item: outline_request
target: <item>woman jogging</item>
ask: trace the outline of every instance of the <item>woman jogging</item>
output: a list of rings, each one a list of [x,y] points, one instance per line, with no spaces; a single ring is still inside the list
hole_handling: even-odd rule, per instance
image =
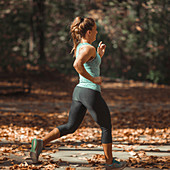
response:
[[[99,125],[102,131],[101,140],[105,156],[106,161],[105,165],[106,169],[113,169],[117,168],[122,169],[126,166],[126,162],[119,162],[115,160],[112,156],[112,145],[111,124],[111,120],[110,113],[108,107],[103,99],[101,95],[101,87],[102,79],[100,76],[100,69],[101,59],[105,52],[106,45],[100,42],[96,52],[95,47],[91,45],[96,39],[96,35],[97,33],[95,21],[91,18],[86,18],[76,17],[71,25],[70,30],[74,45],[72,51],[74,51],[75,60],[73,65],[79,75],[79,83],[75,88],[72,97],[72,102],[69,114],[68,122],[66,124],[59,126],[55,128],[48,134],[42,139],[32,139],[32,147],[30,153],[30,155],[34,163],[38,162],[38,158],[44,146],[51,141],[68,134],[75,132],[81,123],[84,117],[87,110],[88,110],[93,118]]]

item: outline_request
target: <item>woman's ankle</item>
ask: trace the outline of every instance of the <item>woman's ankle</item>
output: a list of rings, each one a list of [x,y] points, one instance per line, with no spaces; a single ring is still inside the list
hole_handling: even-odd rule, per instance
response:
[[[60,133],[58,128],[54,128],[52,131],[43,138],[43,146],[47,145],[48,143],[60,137]]]
[[[113,162],[113,158],[108,159],[106,160],[106,164],[112,164]]]

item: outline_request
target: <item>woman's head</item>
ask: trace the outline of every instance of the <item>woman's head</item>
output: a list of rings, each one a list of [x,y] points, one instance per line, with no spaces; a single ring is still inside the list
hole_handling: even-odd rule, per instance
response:
[[[70,27],[70,30],[74,45],[72,51],[76,50],[77,45],[80,43],[81,39],[81,38],[85,38],[87,31],[90,30],[92,31],[94,28],[95,25],[96,27],[95,21],[91,18],[86,18],[76,17],[72,23]]]

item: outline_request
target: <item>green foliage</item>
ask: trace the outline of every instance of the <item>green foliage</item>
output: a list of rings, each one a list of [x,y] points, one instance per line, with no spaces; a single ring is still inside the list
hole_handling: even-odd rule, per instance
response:
[[[129,0],[119,4],[119,1],[114,1],[114,6],[109,3],[104,3],[107,4],[106,16],[107,14],[109,17],[110,25],[107,26],[108,34],[110,38],[114,48],[113,59],[116,59],[117,63],[114,67],[112,71],[117,73],[117,77],[130,78],[137,80],[149,80],[158,83],[170,83],[170,81],[168,77],[169,73],[170,62],[169,57],[169,50],[168,46],[169,42],[169,33],[168,29],[169,25],[168,18],[168,10],[167,1],[158,1],[154,0],[144,1],[133,1]],[[116,30],[115,34],[109,34],[115,27],[116,24]],[[110,21],[117,21],[115,23]],[[114,35],[117,34],[117,37]]]
[[[147,78],[155,83],[158,83],[163,76],[159,71],[150,70],[149,75],[148,73]]]
[[[42,62],[46,66],[42,68],[56,69],[64,73],[75,73],[72,64],[74,59],[70,53],[72,46],[71,38],[69,32],[69,28],[71,23],[76,16],[85,16],[94,17],[96,20],[98,31],[97,40],[93,43],[96,47],[101,40],[108,46],[102,63],[102,74],[114,78],[120,77],[118,78],[141,80],[148,80],[157,83],[170,83],[169,74],[170,74],[169,45],[170,40],[169,35],[169,14],[168,1],[166,0],[161,1],[157,0],[140,1],[131,1],[133,0],[123,1],[118,0],[110,1],[112,0],[96,1],[82,0],[78,1],[70,0],[71,1],[64,0],[60,1],[48,0],[41,1],[44,5],[44,16],[39,16],[38,7],[35,0],[7,0],[9,1],[1,0],[0,5],[0,22],[2,26],[0,28],[0,48],[1,52],[0,57],[0,70],[8,70],[12,71],[33,69],[42,64]],[[45,45],[44,50],[45,55],[42,57],[40,41],[40,34],[39,25],[41,21],[41,29],[44,35],[44,39],[41,39]]]
[[[1,34],[0,39],[1,56],[0,57],[1,69],[5,70],[9,69],[14,71],[18,69],[16,68],[22,67],[22,66],[25,61],[26,57],[27,43],[29,36],[29,31],[30,31],[28,26],[29,24],[29,17],[28,19],[29,13],[29,8],[27,4],[26,6],[26,2],[20,3],[17,1],[11,1],[5,2],[7,1],[1,1],[1,10],[0,21],[1,25],[0,30]],[[23,10],[24,5],[25,9]]]

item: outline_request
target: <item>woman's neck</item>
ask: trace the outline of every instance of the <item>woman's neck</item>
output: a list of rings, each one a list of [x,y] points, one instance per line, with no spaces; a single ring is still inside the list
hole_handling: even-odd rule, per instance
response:
[[[83,43],[88,43],[90,44],[93,43],[88,40],[83,38],[82,38],[80,42]]]

